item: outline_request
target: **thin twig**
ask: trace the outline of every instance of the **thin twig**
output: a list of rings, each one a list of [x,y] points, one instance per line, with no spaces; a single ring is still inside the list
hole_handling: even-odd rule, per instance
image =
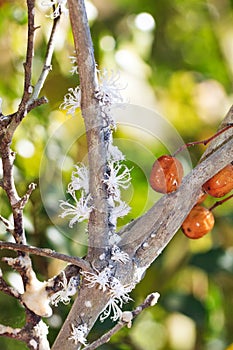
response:
[[[231,195],[221,200],[214,202],[216,203],[212,205],[209,209],[211,211],[217,207],[221,205],[230,199],[233,198],[233,194],[231,194]]]
[[[22,210],[18,209],[19,208],[14,208],[20,200],[19,196],[16,189],[13,174],[13,165],[15,157],[15,153],[11,151],[10,146],[11,138],[10,134],[6,133],[5,137],[1,140],[0,147],[0,154],[2,159],[3,173],[3,187],[8,197],[12,210],[14,222],[14,237],[17,243],[26,243],[26,239],[24,233],[23,225]]]
[[[49,258],[53,258],[71,263],[81,268],[86,271],[92,272],[93,271],[88,262],[78,257],[74,257],[59,253],[47,248],[39,248],[37,247],[20,244],[9,242],[4,242],[0,241],[0,250],[5,249],[9,250],[18,251],[29,253],[40,256],[48,257]]]
[[[12,287],[9,286],[3,278],[2,276],[2,272],[0,268],[0,290],[6,294],[18,299],[20,299],[21,295],[20,294],[17,290]]]
[[[46,97],[42,96],[42,97],[32,100],[32,98],[30,99],[30,103],[28,104],[27,111],[28,113],[33,109],[42,105],[48,103],[48,99]]]
[[[27,203],[32,193],[35,189],[36,188],[36,184],[35,183],[31,183],[28,187],[28,189],[25,195],[22,197],[17,205],[19,206],[19,208],[23,209]]]
[[[38,80],[34,87],[33,93],[30,99],[31,103],[32,102],[37,99],[48,75],[50,70],[52,69],[51,63],[54,49],[54,42],[56,30],[60,19],[60,16],[54,19],[53,24],[51,31],[50,37],[48,42],[44,65],[42,69],[42,71]]]
[[[19,328],[14,328],[0,324],[0,336],[4,336],[12,338],[17,338],[17,335],[20,333],[21,329]]]
[[[31,89],[32,89],[31,85],[32,69],[33,54],[34,48],[34,37],[35,29],[36,29],[34,24],[35,10],[35,0],[27,0],[28,18],[28,31],[27,46],[26,61],[24,64],[25,73],[24,84],[24,90],[22,99],[20,105],[19,104],[18,115],[19,115],[21,119],[25,114],[25,108],[28,101],[32,92]]]
[[[194,145],[199,145],[201,144],[206,145],[210,142],[212,141],[217,137],[229,129],[233,127],[233,124],[231,123],[229,124],[218,131],[213,135],[210,137],[204,140],[198,141],[189,142],[183,145],[174,152],[172,156],[174,157],[185,149],[189,147],[196,146]]]
[[[124,313],[123,311],[123,316],[121,320],[110,330],[98,339],[89,345],[84,348],[84,350],[93,350],[106,343],[110,340],[110,338],[122,328],[126,326],[131,327],[131,323],[134,318],[141,313],[144,309],[155,305],[160,294],[156,293],[151,293],[151,294],[147,296],[147,297],[142,304],[140,304],[137,308],[130,312],[129,311],[127,312],[129,316],[129,320],[124,320]]]
[[[13,226],[11,222],[2,216],[0,214],[0,220],[5,226],[7,231],[13,234],[14,227]]]

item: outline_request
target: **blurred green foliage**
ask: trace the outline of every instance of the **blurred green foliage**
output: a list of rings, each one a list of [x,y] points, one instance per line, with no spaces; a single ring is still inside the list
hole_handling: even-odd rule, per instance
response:
[[[200,140],[214,133],[220,121],[232,103],[233,43],[233,2],[229,0],[182,0],[146,1],[111,0],[107,3],[102,0],[93,0],[92,7],[88,6],[96,60],[100,68],[119,70],[127,86],[124,92],[131,103],[158,110],[174,127],[184,141]],[[232,317],[233,303],[233,207],[230,201],[215,210],[216,223],[212,232],[199,241],[189,241],[180,231],[161,255],[148,270],[143,280],[131,294],[137,306],[149,292],[158,291],[162,294],[158,305],[146,311],[135,320],[131,330],[123,329],[100,349],[144,350],[225,350],[233,341],[233,321]],[[74,163],[82,161],[87,162],[85,135],[82,118],[79,113],[72,119],[59,109],[68,88],[78,85],[78,77],[70,73],[71,66],[69,56],[73,56],[73,44],[68,19],[63,17],[57,37],[52,70],[42,92],[49,98],[49,104],[38,108],[30,113],[16,132],[12,147],[17,153],[14,172],[18,191],[22,195],[31,181],[39,184],[25,210],[25,227],[29,243],[41,247],[48,247],[67,254],[83,256],[86,251],[87,238],[84,225],[78,225],[72,230],[67,228],[67,223],[59,217],[59,199],[64,198]],[[3,100],[3,114],[14,112],[22,95],[23,83],[23,65],[26,47],[27,15],[24,1],[0,1],[0,95]],[[147,117],[142,116],[140,127],[134,127],[133,115],[128,128],[125,123],[120,124],[116,135],[116,143],[126,155],[126,161],[132,169],[132,184],[124,196],[132,208],[131,214],[119,221],[119,227],[145,212],[159,197],[148,187],[148,178],[153,159],[166,151],[166,145],[149,135],[148,126],[142,129]],[[51,20],[44,15],[49,11],[37,1],[36,23],[41,26],[36,32],[36,40],[33,77],[35,83],[42,66]],[[23,326],[24,311],[13,299],[0,294],[0,323],[17,327]],[[65,264],[47,259],[33,257],[34,266],[41,279],[49,278],[58,272]],[[52,343],[70,307],[61,305],[54,310],[54,316],[47,320],[50,330],[50,339]],[[0,338],[0,348],[6,350],[26,349],[24,345],[12,340]],[[11,215],[6,196],[0,188],[0,213],[8,219]],[[95,338],[112,326],[107,320],[104,324],[97,323],[90,337]],[[1,261],[5,279],[14,284],[17,276]],[[190,151],[191,160],[195,166],[204,148],[200,146]],[[0,225],[0,239],[5,240],[11,239]],[[13,256],[12,252],[0,251],[1,256]],[[206,205],[211,206],[215,200],[207,198]]]

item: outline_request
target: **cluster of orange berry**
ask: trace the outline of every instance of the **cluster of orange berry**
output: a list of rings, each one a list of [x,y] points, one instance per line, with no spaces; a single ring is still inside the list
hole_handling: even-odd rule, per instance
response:
[[[200,205],[205,199],[208,194],[213,197],[218,198],[222,197],[229,193],[233,188],[233,163],[229,164],[204,184],[202,188],[203,193],[194,207],[186,218],[181,227],[184,234],[188,237],[194,239],[201,238],[213,228],[214,224],[214,217],[211,210],[216,206],[213,206],[210,210]],[[150,176],[150,186],[156,191],[164,194],[174,192],[180,185],[184,174],[182,165],[178,159],[170,155],[163,155],[157,159],[153,165]],[[220,202],[226,201],[224,200]]]

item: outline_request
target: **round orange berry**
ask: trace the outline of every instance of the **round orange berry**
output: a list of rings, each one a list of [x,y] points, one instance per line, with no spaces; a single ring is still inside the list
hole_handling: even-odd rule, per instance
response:
[[[220,171],[204,184],[202,188],[207,193],[212,196],[217,198],[225,196],[228,193],[233,189],[233,166],[232,164],[228,164],[227,166]]]
[[[153,165],[150,176],[150,184],[152,188],[156,191],[160,193],[170,193],[176,190],[180,186],[183,176],[183,167],[179,160],[169,155],[163,155],[156,160]]]
[[[214,217],[211,211],[204,207],[199,205],[195,205],[188,215],[182,225],[181,228],[183,232],[188,238],[195,239],[201,238],[209,232],[210,232],[214,225]]]

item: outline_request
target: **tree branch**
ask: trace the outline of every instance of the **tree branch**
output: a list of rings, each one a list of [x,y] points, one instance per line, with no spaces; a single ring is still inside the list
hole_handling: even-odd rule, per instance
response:
[[[8,246],[8,249],[18,250],[18,258],[6,261],[10,265],[18,270],[23,280],[25,292],[22,298],[27,294],[27,302],[23,299],[23,303],[26,313],[26,326],[20,330],[16,330],[9,328],[0,328],[0,334],[26,342],[29,349],[34,349],[49,350],[50,348],[47,339],[47,331],[40,330],[40,317],[31,311],[30,296],[34,292],[36,296],[38,286],[41,286],[43,283],[37,280],[27,251],[22,248],[26,241],[23,222],[23,210],[35,186],[32,183],[24,196],[20,198],[16,190],[13,173],[13,165],[15,157],[15,153],[10,148],[15,130],[30,110],[47,102],[45,97],[39,98],[35,95],[31,98],[33,90],[31,85],[34,44],[34,33],[36,29],[34,24],[35,6],[35,0],[27,0],[28,20],[28,32],[26,61],[24,64],[25,75],[24,73],[24,89],[22,98],[17,111],[11,115],[5,116],[0,112],[0,154],[2,162],[3,172],[3,177],[1,180],[1,186],[7,194],[13,215],[14,226],[12,230],[8,221],[1,217],[1,221],[5,224],[7,230],[13,234],[16,242],[16,246],[21,246],[21,249],[16,249]],[[17,293],[7,285],[1,277],[1,287],[2,291],[19,299]],[[47,51],[47,59],[51,60],[52,51],[50,46]],[[47,75],[44,73],[42,82],[40,82],[40,88],[37,88],[38,94],[42,86]]]
[[[77,60],[79,72],[81,93],[81,108],[85,123],[88,147],[89,173],[89,186],[94,208],[91,213],[88,228],[89,245],[87,259],[92,262],[97,259],[103,250],[108,244],[109,236],[108,211],[107,198],[108,196],[105,184],[103,183],[104,175],[106,172],[107,156],[103,130],[104,126],[99,104],[94,95],[98,88],[96,68],[90,31],[87,18],[84,2],[83,0],[68,0],[69,11],[75,46],[77,56]],[[97,267],[100,262],[100,260],[96,262]]]
[[[131,324],[133,319],[140,314],[143,310],[156,304],[158,297],[157,293],[150,293],[152,294],[148,295],[144,302],[135,309],[130,312],[130,311],[123,312],[122,319],[111,329],[105,334],[95,341],[85,347],[85,350],[93,350],[97,348],[105,343],[107,343],[113,335],[117,333],[120,329],[126,326],[128,326],[128,328],[131,328]]]
[[[21,296],[17,290],[12,287],[9,286],[3,278],[2,276],[2,272],[0,268],[0,290],[6,294],[20,300]]]
[[[120,233],[122,237],[120,244],[122,248],[134,259],[138,267],[142,268],[150,265],[162,251],[166,246],[179,228],[190,211],[197,201],[200,194],[202,185],[224,167],[232,161],[233,157],[233,137],[230,140],[198,165],[193,171],[184,178],[180,187],[176,192],[163,196],[147,213],[124,228]]]
[[[29,183],[28,189],[26,193],[19,201],[16,205],[18,207],[22,209],[24,209],[24,208],[28,201],[32,193],[35,189],[36,188],[36,184],[35,183],[31,183],[30,185]]]
[[[31,80],[32,74],[32,63],[33,59],[34,41],[34,34],[36,29],[34,24],[35,10],[35,0],[27,0],[28,18],[28,33],[27,46],[26,61],[24,65],[25,72],[24,87],[23,97],[19,106],[18,113],[18,115],[21,119],[25,114],[25,108],[28,101],[32,92]]]
[[[0,250],[4,249],[16,251],[19,251],[45,257],[58,259],[59,260],[65,261],[79,267],[83,270],[92,272],[92,268],[91,268],[89,263],[86,261],[78,257],[73,257],[60,253],[58,253],[50,249],[46,248],[39,248],[31,246],[20,244],[9,242],[4,242],[0,241]]]
[[[127,264],[118,264],[116,267],[115,277],[119,279],[124,286],[133,282],[137,283],[141,280],[143,273],[167,245],[175,234],[194,205],[199,197],[202,185],[224,167],[232,161],[233,157],[233,132],[230,128],[231,132],[220,146],[218,146],[216,151],[212,151],[210,155],[204,160],[189,174],[184,178],[181,187],[175,192],[164,196],[145,214],[128,225],[119,232],[122,238],[119,244],[122,249],[130,255],[131,261]],[[88,325],[91,326],[99,314],[102,312],[104,304],[99,301],[100,298],[106,298],[105,294],[99,295],[99,291],[92,287],[92,294],[84,285],[81,291],[74,303],[69,315],[62,328],[54,344],[52,349],[61,350],[75,350],[75,344],[67,343],[67,336],[70,332],[71,323],[77,323],[77,314],[80,314],[80,307],[83,315],[81,321],[86,322],[89,315]],[[87,299],[93,306],[91,316],[88,309],[84,306]],[[97,299],[100,304],[95,304]]]
[[[198,198],[201,191],[201,185],[233,159],[232,148],[232,140],[228,138],[228,141],[212,154],[184,179],[182,185],[178,191],[164,197],[149,210],[145,215],[126,226],[120,233],[122,239],[120,243],[121,248],[128,253],[132,260],[127,264],[116,264],[115,276],[124,286],[139,282],[142,277],[142,273],[156,258],[169,242],[183,222]],[[102,249],[107,248],[109,244],[108,229],[109,231],[108,221],[109,209],[107,203],[108,195],[102,181],[106,170],[106,148],[103,137],[104,126],[99,107],[94,95],[98,88],[92,43],[83,0],[68,0],[69,11],[77,57],[82,95],[81,106],[86,128],[87,136],[90,177],[90,191],[93,198],[93,205],[95,209],[91,213],[89,221],[89,245],[87,259],[95,265]],[[52,348],[58,350],[75,350],[77,346],[68,339],[71,331],[71,325],[87,323],[89,331],[109,299],[107,293],[100,293],[99,288],[89,288],[82,283],[80,291],[64,324]],[[86,304],[87,299],[92,308],[91,313]],[[230,156],[225,157],[225,152],[229,152]]]
[[[13,165],[15,157],[15,153],[11,151],[10,147],[11,137],[8,139],[9,135],[7,132],[4,138],[3,136],[2,142],[0,144],[0,154],[2,159],[3,171],[3,187],[8,197],[10,204],[12,208],[14,223],[14,237],[17,243],[26,244],[26,239],[24,234],[23,225],[22,213],[22,209],[16,207],[19,202],[20,198],[17,192],[14,181],[13,172]]]
[[[33,93],[30,99],[31,103],[29,104],[32,104],[34,100],[37,100],[39,96],[40,92],[49,73],[49,72],[52,68],[51,64],[54,48],[55,34],[60,20],[60,16],[55,18],[54,18],[50,36],[47,46],[47,52],[46,50],[45,60],[41,74],[35,86],[34,87]]]
[[[8,326],[0,325],[0,336],[3,336],[25,342],[27,345],[28,349],[33,350],[37,349],[42,350],[50,350],[49,344],[46,338],[47,326],[35,315],[29,315],[28,313],[27,318],[26,326],[22,328],[13,328]]]
[[[101,311],[103,310],[107,303],[110,297],[107,293],[103,293],[103,291],[98,288],[88,288],[83,282],[79,291],[78,296],[75,300],[71,310],[72,310],[68,315],[54,343],[51,350],[76,350],[80,348],[75,344],[76,343],[69,339],[71,332],[71,324],[78,324],[87,323],[90,328],[91,329]]]
[[[19,334],[21,330],[20,328],[14,328],[7,326],[1,325],[0,323],[0,336],[5,336],[11,338],[17,338],[17,337]]]
[[[0,221],[4,224],[7,231],[13,235],[14,229],[14,228],[11,222],[5,218],[0,215]]]

